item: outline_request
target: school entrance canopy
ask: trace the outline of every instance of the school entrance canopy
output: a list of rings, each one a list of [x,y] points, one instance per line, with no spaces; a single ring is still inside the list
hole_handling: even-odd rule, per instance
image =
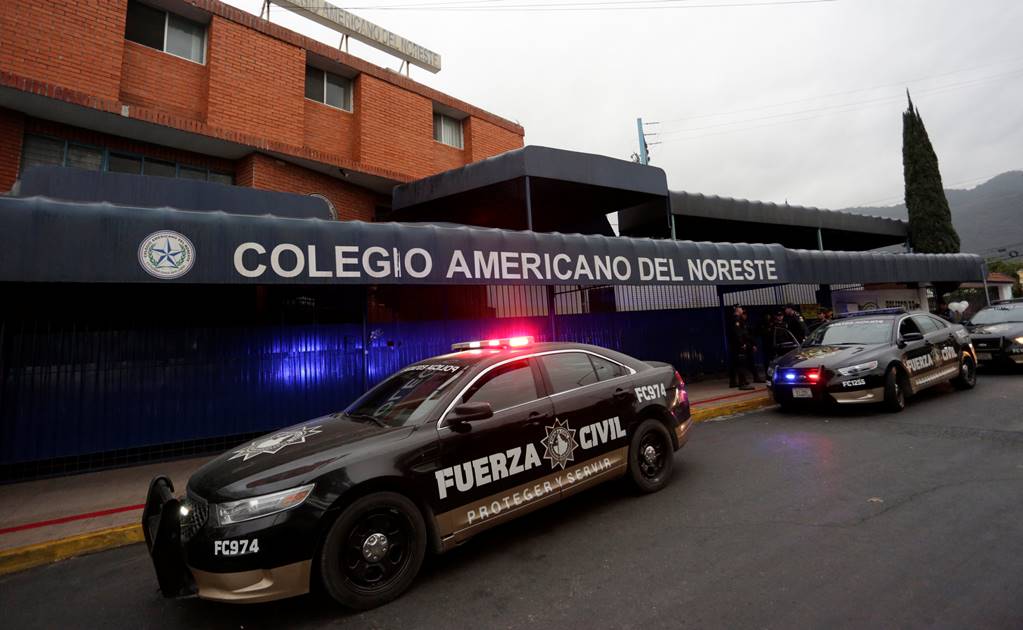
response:
[[[60,202],[45,198],[8,198],[0,198],[0,281],[17,282],[349,285],[354,284],[446,284],[485,285],[518,284],[576,285],[756,285],[793,283],[964,282],[983,280],[983,262],[976,254],[939,255],[795,250],[776,245],[698,242],[508,230],[447,225],[347,222],[119,206],[103,203]]]
[[[695,240],[766,243],[778,243],[788,247],[852,251],[872,249],[902,244],[908,239],[908,223],[904,220],[786,204],[782,205],[748,200],[673,191],[669,195],[676,236]],[[621,213],[619,219],[621,233],[625,235],[664,238],[671,235],[671,225],[664,220],[663,212],[645,208],[633,208]]]

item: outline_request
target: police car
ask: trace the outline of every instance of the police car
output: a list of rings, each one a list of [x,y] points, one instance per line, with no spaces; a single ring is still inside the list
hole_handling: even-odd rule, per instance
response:
[[[673,470],[673,453],[687,441],[691,423],[684,382],[669,364],[643,362],[611,350],[577,343],[534,343],[529,337],[457,343],[452,352],[402,368],[341,412],[298,424],[230,450],[195,472],[183,496],[176,499],[170,479],[160,476],[151,482],[141,523],[163,595],[237,602],[260,602],[302,594],[319,585],[342,605],[357,609],[371,608],[395,598],[411,584],[427,552],[446,552],[479,532],[607,480],[625,476],[642,492],[654,492],[667,485]]]
[[[1023,298],[997,302],[980,310],[967,324],[976,350],[979,364],[1023,365]]]
[[[881,403],[891,411],[900,411],[905,407],[907,396],[937,384],[950,381],[960,388],[969,389],[975,386],[977,359],[966,328],[923,312],[908,313],[902,309],[879,309],[847,314],[814,330],[800,346],[774,361],[768,368],[768,385],[774,398],[784,410],[805,403],[835,403],[844,404]]]

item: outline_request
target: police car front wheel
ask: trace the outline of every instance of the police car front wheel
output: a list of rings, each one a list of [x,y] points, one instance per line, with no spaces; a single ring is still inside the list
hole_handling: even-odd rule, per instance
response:
[[[888,411],[895,412],[901,412],[906,406],[906,399],[908,387],[908,383],[905,377],[893,366],[888,368],[885,377],[884,404]]]
[[[959,375],[952,381],[955,387],[962,390],[971,389],[976,386],[976,365],[971,357],[964,357],[961,364]]]
[[[399,596],[412,583],[422,564],[426,550],[426,529],[423,517],[417,506],[405,496],[390,492],[379,492],[359,498],[341,514],[329,530],[322,548],[320,560],[320,572],[325,590],[334,600],[352,609],[363,610],[381,605]]]
[[[648,493],[656,492],[666,486],[672,476],[674,453],[671,437],[664,425],[656,419],[647,419],[638,426],[633,435],[629,450],[629,472],[632,482],[640,492]]]

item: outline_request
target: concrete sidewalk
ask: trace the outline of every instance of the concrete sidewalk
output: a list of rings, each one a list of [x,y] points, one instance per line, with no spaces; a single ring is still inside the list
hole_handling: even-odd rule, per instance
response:
[[[0,513],[0,575],[60,559],[142,540],[141,530],[138,525],[149,482],[156,474],[165,474],[172,479],[176,492],[182,492],[190,475],[213,456],[200,457],[6,485],[0,485],[0,503],[4,508]],[[765,385],[757,383],[755,391],[741,391],[727,386],[727,380],[710,380],[686,385],[694,418],[698,421],[771,405]]]

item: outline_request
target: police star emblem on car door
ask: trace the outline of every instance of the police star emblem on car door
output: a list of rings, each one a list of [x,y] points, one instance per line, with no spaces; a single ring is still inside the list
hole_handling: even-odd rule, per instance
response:
[[[563,470],[569,461],[574,461],[574,450],[579,446],[575,438],[576,430],[568,428],[567,421],[556,420],[554,426],[545,427],[546,437],[540,442],[545,448],[544,458],[549,460],[552,468],[559,465]]]

